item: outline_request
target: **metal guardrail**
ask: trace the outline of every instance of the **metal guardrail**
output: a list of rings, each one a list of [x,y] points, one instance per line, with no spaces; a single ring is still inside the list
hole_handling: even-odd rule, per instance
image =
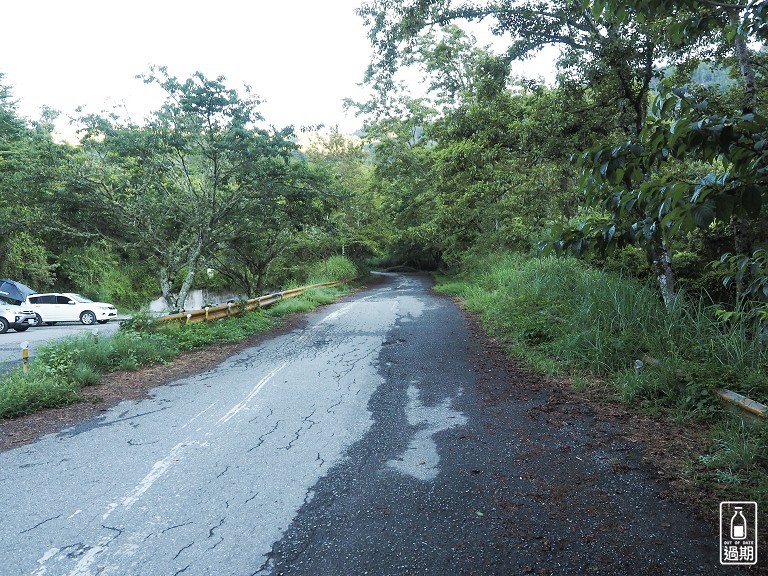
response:
[[[245,312],[267,307],[282,300],[296,297],[305,291],[313,288],[338,286],[350,280],[320,283],[278,292],[239,302],[231,302],[226,304],[204,308],[199,310],[186,311],[156,318],[152,322],[159,323],[164,322],[179,321],[185,324],[198,322],[211,321],[225,318]]]
[[[768,416],[768,407],[756,401],[750,399],[742,395],[727,389],[717,389],[716,393],[722,401],[729,403],[737,407],[744,413],[753,418],[764,419]]]
[[[733,406],[742,414],[754,419],[761,420],[768,418],[768,407],[758,402],[728,389],[721,388],[713,391],[726,406]],[[659,366],[662,362],[643,353],[639,362],[641,363],[635,365],[639,368],[644,364],[648,364],[654,366]],[[677,370],[675,375],[684,376],[685,374]]]

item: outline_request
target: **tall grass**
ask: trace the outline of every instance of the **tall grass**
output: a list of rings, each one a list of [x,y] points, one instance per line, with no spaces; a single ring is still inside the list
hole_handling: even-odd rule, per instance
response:
[[[703,482],[722,496],[745,498],[768,506],[768,424],[745,426],[742,420],[721,408],[713,391],[722,386],[768,404],[768,351],[753,336],[753,326],[742,320],[722,322],[715,313],[715,306],[703,299],[689,299],[681,294],[668,311],[662,303],[655,286],[590,268],[575,259],[534,259],[512,255],[494,255],[475,261],[458,277],[438,279],[437,291],[461,296],[469,309],[476,311],[489,331],[508,346],[511,352],[540,370],[571,376],[581,389],[590,381],[598,382],[622,401],[647,412],[664,412],[681,421],[692,418],[713,422],[712,448],[690,467],[689,475],[694,481]]]
[[[533,259],[512,255],[503,255],[479,260],[458,281],[454,279],[438,283],[438,290],[460,294],[469,308],[480,313],[490,331],[535,365],[556,372],[582,371],[610,379],[622,399],[652,405],[676,403],[693,413],[715,408],[715,398],[710,392],[717,387],[727,387],[760,401],[768,401],[768,374],[765,369],[768,353],[750,334],[751,327],[744,321],[723,322],[717,318],[714,307],[701,300],[689,301],[682,294],[667,311],[654,286],[591,268],[576,260],[557,258]]]
[[[347,256],[335,255],[323,261],[318,262],[309,267],[307,274],[307,282],[310,284],[350,280],[357,277],[359,273],[357,267]]]

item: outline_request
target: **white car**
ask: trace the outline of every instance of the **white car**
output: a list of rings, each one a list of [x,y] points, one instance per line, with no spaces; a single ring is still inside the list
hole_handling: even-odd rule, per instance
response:
[[[35,325],[36,321],[34,313],[25,306],[24,307],[8,303],[0,298],[0,334],[6,333],[10,327],[18,332],[22,332]]]
[[[97,322],[103,324],[116,317],[117,313],[115,306],[109,303],[95,302],[81,295],[72,293],[38,293],[27,296],[24,307],[30,309],[34,312],[36,325],[46,324],[53,325],[57,322],[80,322],[86,325],[91,325]]]

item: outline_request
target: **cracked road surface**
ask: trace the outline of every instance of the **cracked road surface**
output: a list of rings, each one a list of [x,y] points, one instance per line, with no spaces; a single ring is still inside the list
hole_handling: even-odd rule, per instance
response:
[[[458,309],[448,300],[431,294],[426,277],[388,274],[383,284],[308,315],[303,326],[245,350],[212,369],[154,389],[149,399],[122,402],[95,419],[0,454],[0,572],[3,576],[174,575],[269,575],[634,574],[718,574],[716,534],[680,505],[662,498],[663,487],[640,461],[640,449],[620,437],[614,423],[601,421],[581,406],[552,407],[551,394],[525,371],[511,371],[489,360]]]

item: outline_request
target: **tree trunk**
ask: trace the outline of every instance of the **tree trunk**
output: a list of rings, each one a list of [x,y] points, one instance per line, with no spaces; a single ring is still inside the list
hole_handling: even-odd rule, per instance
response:
[[[202,253],[202,243],[201,239],[198,239],[191,251],[187,259],[186,268],[187,266],[187,272],[181,286],[178,296],[178,305],[183,307],[187,296],[192,286],[198,267],[200,261],[200,257]]]
[[[258,297],[258,296],[262,295],[265,289],[265,285],[270,266],[271,266],[271,261],[262,266],[260,266],[256,272],[257,278],[254,296]]]
[[[167,264],[161,264],[160,271],[160,282],[162,295],[169,310],[174,311],[178,309],[178,298],[172,293],[172,284],[170,276],[169,267]]]
[[[756,105],[757,93],[757,88],[756,79],[753,66],[749,56],[749,52],[745,36],[737,34],[734,40],[734,49],[738,62],[742,78],[744,93],[744,100],[742,106],[743,113],[749,113],[754,111]],[[739,12],[733,10],[730,14],[731,22],[733,26],[737,26],[741,24]]]
[[[654,242],[651,251],[652,262],[654,266],[663,300],[668,311],[671,311],[675,298],[675,279],[670,257],[666,247],[662,241]]]
[[[179,292],[177,300],[179,306],[183,308],[188,294],[191,288],[196,272],[197,267],[196,265],[193,267],[189,267]]]
[[[745,115],[754,111],[757,103],[757,87],[753,64],[749,56],[749,52],[745,36],[737,34],[734,39],[734,50],[741,74],[744,92],[743,96],[742,111]],[[752,240],[749,233],[747,220],[738,215],[733,215],[732,222],[734,230],[734,250],[737,255],[749,256],[752,251]],[[745,287],[749,282],[749,270],[748,267],[744,274],[736,274],[736,306],[741,306],[744,295]],[[731,24],[736,27],[741,24],[740,12],[733,9],[730,13]]]

